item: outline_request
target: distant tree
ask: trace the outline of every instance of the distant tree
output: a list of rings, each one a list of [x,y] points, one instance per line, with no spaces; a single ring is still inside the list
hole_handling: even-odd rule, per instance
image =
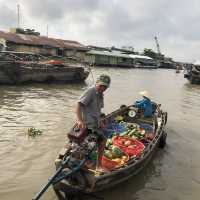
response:
[[[158,58],[157,57],[157,53],[155,52],[151,49],[145,48],[143,52],[143,55],[148,56],[154,59]]]

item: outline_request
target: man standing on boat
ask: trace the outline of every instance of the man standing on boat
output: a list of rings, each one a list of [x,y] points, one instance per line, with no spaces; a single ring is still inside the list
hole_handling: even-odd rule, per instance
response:
[[[111,80],[109,76],[104,74],[101,74],[97,79],[95,85],[86,90],[81,96],[78,101],[76,107],[76,120],[78,128],[83,129],[83,128],[87,128],[89,132],[94,133],[98,136],[98,155],[97,168],[101,168],[101,160],[103,153],[105,145],[106,139],[102,132],[101,128],[103,125],[101,123],[101,109],[103,108],[104,104],[104,98],[103,94],[105,91],[110,85]]]

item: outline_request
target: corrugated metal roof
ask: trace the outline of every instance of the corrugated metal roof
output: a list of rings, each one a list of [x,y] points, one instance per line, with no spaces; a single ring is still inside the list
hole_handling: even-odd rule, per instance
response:
[[[0,31],[0,38],[3,38],[8,41],[18,44],[32,45],[43,46],[47,46],[59,48],[68,49],[76,49],[86,51],[88,50],[88,48],[80,43],[76,41],[66,40],[51,38],[44,36],[27,35],[23,34],[18,34],[7,32]]]
[[[123,54],[122,52],[118,51],[109,51],[93,50],[89,50],[91,51],[87,52],[88,54],[101,55],[112,56],[117,57],[130,58],[134,59],[135,58],[139,58],[144,59],[153,60],[153,59],[147,56],[137,55],[130,54],[126,55],[128,54]]]
[[[116,51],[103,51],[93,50],[89,50],[91,51],[87,52],[88,54],[99,55],[104,55],[113,57],[117,57],[130,58],[130,56],[125,54],[120,53],[122,52]]]

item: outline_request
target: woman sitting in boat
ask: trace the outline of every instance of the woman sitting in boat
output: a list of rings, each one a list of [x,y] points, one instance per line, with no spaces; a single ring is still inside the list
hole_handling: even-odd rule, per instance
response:
[[[103,108],[104,104],[104,98],[103,94],[105,91],[110,85],[111,80],[109,76],[103,74],[98,77],[96,82],[94,86],[90,87],[89,89],[84,92],[78,101],[76,107],[76,119],[78,128],[83,129],[83,128],[87,128],[88,129],[88,133],[93,133],[98,136],[98,155],[97,168],[101,170],[101,161],[106,141],[106,139],[101,128],[103,126],[101,123],[101,109]]]
[[[155,110],[154,107],[153,103],[151,101],[149,93],[146,91],[141,91],[139,94],[143,96],[143,99],[139,101],[136,101],[134,105],[138,108],[142,110],[144,113],[143,112],[144,116],[145,117],[151,117]]]

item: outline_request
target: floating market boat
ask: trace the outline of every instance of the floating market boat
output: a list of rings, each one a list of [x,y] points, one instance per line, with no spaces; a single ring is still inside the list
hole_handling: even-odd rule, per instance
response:
[[[89,74],[89,70],[87,70],[84,66],[80,65],[78,65],[66,64],[60,61],[53,60],[42,62],[38,61],[34,62],[28,61],[18,61],[15,60],[11,61],[0,61],[0,84],[18,84],[30,82],[78,82],[83,81],[87,78]]]
[[[146,69],[156,69],[158,68],[157,64],[154,59],[151,58],[151,57],[140,55],[130,55],[131,59],[132,57],[134,61],[134,66],[135,68]]]
[[[91,157],[91,152],[94,152],[94,139],[87,139],[91,136],[86,131],[78,129],[74,126],[68,135],[69,142],[66,147],[61,150],[55,162],[57,171],[54,177],[50,181],[53,185],[53,187],[59,199],[70,199],[73,195],[82,194],[94,194],[94,193],[114,186],[132,177],[142,170],[151,159],[155,151],[165,146],[167,135],[165,131],[165,126],[167,122],[167,113],[162,111],[156,103],[156,109],[152,117],[146,118],[143,115],[135,106],[122,106],[117,110],[108,115],[101,120],[106,123],[105,133],[108,138],[106,145],[107,150],[115,148],[115,153],[121,151],[121,158],[113,159],[105,156],[107,155],[104,149],[104,154],[102,158],[102,166],[105,170],[101,171],[97,171],[93,165],[88,164],[88,160],[93,161],[96,159],[93,153]],[[86,158],[83,158],[81,151],[73,150],[77,148],[77,144],[87,149],[90,149],[89,153],[85,153]],[[35,200],[39,199],[46,188],[44,188],[37,196]],[[112,148],[109,147],[110,144]]]
[[[190,68],[186,69],[186,73],[184,74],[184,78],[187,78],[190,82],[192,84],[200,84],[200,62],[198,61],[196,61]]]

